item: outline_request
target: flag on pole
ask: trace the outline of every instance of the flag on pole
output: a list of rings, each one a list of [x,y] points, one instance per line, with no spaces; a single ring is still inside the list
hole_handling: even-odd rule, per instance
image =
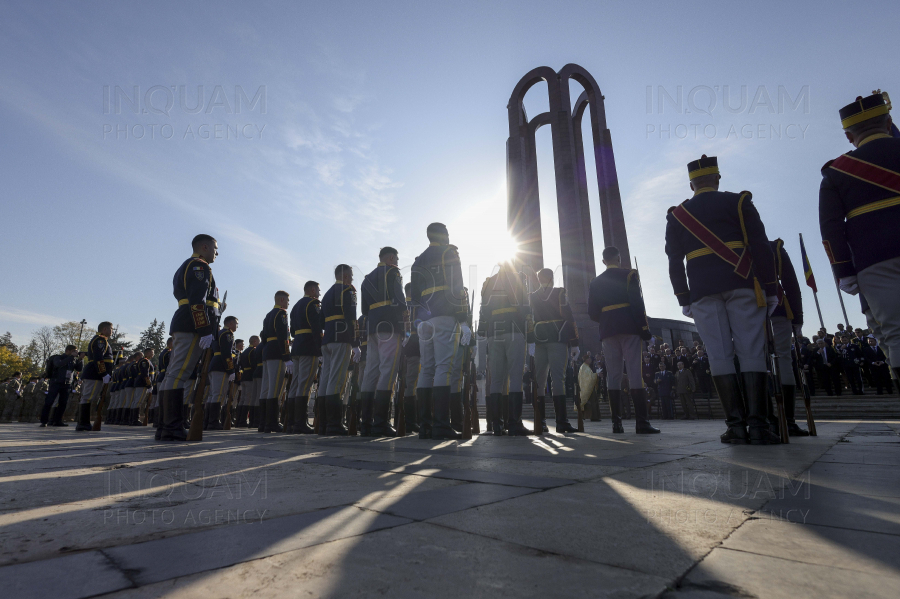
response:
[[[802,234],[800,234],[800,243],[803,269],[805,277],[806,283],[813,291],[817,293],[817,288],[814,276],[808,259],[803,240]]]

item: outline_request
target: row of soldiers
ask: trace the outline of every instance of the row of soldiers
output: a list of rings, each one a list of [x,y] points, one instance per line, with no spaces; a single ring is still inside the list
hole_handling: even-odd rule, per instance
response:
[[[2,421],[34,422],[38,420],[44,404],[43,400],[49,389],[49,381],[43,377],[31,377],[25,380],[20,372],[14,372],[12,376],[0,381],[0,413]]]

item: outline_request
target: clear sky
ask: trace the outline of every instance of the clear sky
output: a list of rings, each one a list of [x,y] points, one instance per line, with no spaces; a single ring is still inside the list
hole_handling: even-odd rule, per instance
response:
[[[771,238],[782,237],[799,270],[798,233],[804,233],[829,330],[842,318],[818,229],[817,196],[822,164],[850,149],[840,130],[837,109],[879,87],[900,96],[897,39],[900,4],[894,2],[480,2],[262,2],[258,3],[8,2],[0,3],[0,192],[2,196],[0,328],[24,343],[33,329],[65,320],[114,321],[133,338],[154,318],[169,321],[176,306],[170,285],[175,268],[190,254],[189,240],[204,231],[219,239],[220,256],[213,268],[221,291],[229,290],[228,311],[242,319],[241,338],[258,331],[276,290],[286,288],[297,299],[307,278],[329,285],[337,262],[357,265],[357,280],[376,265],[378,247],[393,245],[406,269],[426,245],[425,228],[432,221],[446,222],[475,288],[506,251],[505,143],[508,136],[506,105],[515,83],[533,67],[578,63],[592,73],[604,94],[632,255],[639,260],[649,315],[681,318],[668,278],[664,245],[665,209],[690,196],[685,164],[702,153],[719,156],[723,190],[750,190]],[[558,264],[559,252],[549,127],[538,133],[546,265]],[[547,110],[546,85],[539,84],[525,98],[529,116]],[[590,192],[596,254],[603,247],[595,180]],[[811,292],[803,296],[808,332],[818,327]],[[864,326],[857,299],[845,296],[851,325]],[[855,30],[851,20],[862,14],[866,23]]]

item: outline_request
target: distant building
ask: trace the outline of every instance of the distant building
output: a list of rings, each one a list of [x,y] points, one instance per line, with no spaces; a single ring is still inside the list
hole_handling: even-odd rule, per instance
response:
[[[654,318],[648,317],[650,331],[657,339],[662,340],[657,344],[668,343],[672,348],[677,347],[678,340],[683,340],[685,345],[689,347],[693,345],[693,341],[702,341],[693,322],[670,319]]]

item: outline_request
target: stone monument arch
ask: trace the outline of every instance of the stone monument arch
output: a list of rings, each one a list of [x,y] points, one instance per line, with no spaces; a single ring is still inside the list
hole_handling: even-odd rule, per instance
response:
[[[535,138],[535,131],[546,124],[551,127],[563,276],[563,282],[577,322],[583,350],[599,351],[600,345],[596,326],[587,315],[588,287],[596,272],[588,196],[584,146],[582,138],[582,118],[589,107],[604,245],[619,247],[624,267],[631,265],[610,134],[606,124],[604,98],[594,78],[580,65],[568,64],[558,73],[549,67],[538,67],[526,74],[515,87],[508,102],[509,136],[507,144],[508,224],[509,233],[519,244],[520,257],[536,269],[544,268]],[[541,81],[547,82],[549,111],[528,119],[522,102],[529,89]],[[584,89],[573,106],[569,92],[569,78],[576,80]]]

